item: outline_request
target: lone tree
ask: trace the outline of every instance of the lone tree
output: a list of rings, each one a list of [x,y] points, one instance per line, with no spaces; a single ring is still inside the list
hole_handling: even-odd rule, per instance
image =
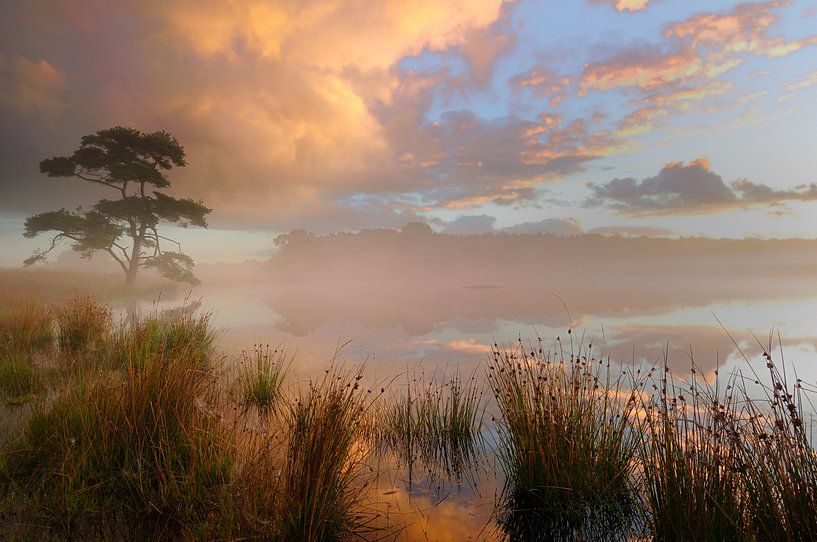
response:
[[[156,269],[161,275],[172,280],[195,284],[199,282],[192,273],[193,259],[182,253],[179,243],[159,233],[158,227],[161,222],[187,227],[191,225],[207,228],[205,216],[212,211],[200,201],[175,198],[159,191],[170,187],[164,171],[186,165],[184,149],[174,137],[163,131],[144,133],[134,129],[117,126],[82,137],[80,146],[72,155],[49,158],[40,162],[40,171],[51,177],[73,177],[111,189],[117,196],[112,199],[102,199],[87,211],[79,207],[75,212],[62,209],[29,216],[25,222],[25,237],[32,238],[42,233],[54,232],[49,249],[36,252],[23,263],[27,266],[43,260],[62,241],[68,241],[74,250],[89,259],[97,251],[107,252],[119,265],[126,275],[125,287],[133,285],[141,267]],[[175,244],[177,251],[164,250],[167,243]]]

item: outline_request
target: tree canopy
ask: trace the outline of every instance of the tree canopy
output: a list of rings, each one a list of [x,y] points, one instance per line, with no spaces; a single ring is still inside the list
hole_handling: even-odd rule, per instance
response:
[[[165,172],[173,168],[186,166],[184,149],[174,137],[165,131],[145,133],[135,129],[118,126],[81,137],[81,145],[69,156],[57,156],[40,162],[40,171],[53,178],[76,178],[114,190],[115,197],[99,201],[89,209],[51,211],[29,216],[25,222],[24,236],[30,238],[53,232],[50,245],[47,249],[36,252],[24,262],[27,266],[43,260],[62,241],[68,241],[73,249],[88,258],[98,251],[107,252],[121,267],[126,276],[125,285],[133,285],[140,268],[154,268],[164,277],[193,284],[199,283],[192,271],[194,261],[182,252],[179,243],[159,233],[159,224],[167,223],[185,227],[191,226],[207,227],[205,217],[212,211],[200,201],[177,198],[160,191],[171,187]],[[168,243],[176,250],[166,250]]]

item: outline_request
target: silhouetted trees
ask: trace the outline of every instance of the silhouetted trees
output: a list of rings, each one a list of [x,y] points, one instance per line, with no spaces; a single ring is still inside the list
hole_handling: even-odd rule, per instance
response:
[[[112,199],[102,199],[89,209],[48,211],[26,218],[24,236],[32,238],[40,234],[53,232],[49,248],[36,252],[25,261],[26,266],[41,261],[62,241],[68,241],[73,249],[90,258],[96,251],[106,252],[118,263],[126,276],[125,286],[133,286],[140,268],[154,268],[164,277],[193,284],[199,283],[192,271],[194,261],[181,251],[179,243],[159,233],[159,223],[207,227],[205,216],[212,211],[200,201],[176,198],[161,191],[171,187],[165,172],[173,168],[186,166],[184,149],[174,137],[163,131],[144,133],[136,129],[117,126],[82,137],[80,147],[70,155],[50,158],[40,162],[40,171],[51,177],[73,177],[108,188],[116,196]],[[166,250],[169,243],[177,250]]]

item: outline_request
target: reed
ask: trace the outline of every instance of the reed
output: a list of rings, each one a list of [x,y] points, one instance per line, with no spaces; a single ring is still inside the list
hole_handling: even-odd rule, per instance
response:
[[[112,313],[110,308],[96,302],[93,297],[79,296],[58,308],[56,316],[58,330],[57,337],[60,349],[63,354],[75,353],[81,351],[91,351],[102,347],[110,334],[112,322]]]
[[[741,478],[746,468],[739,454],[742,429],[741,403],[735,395],[736,378],[730,378],[722,391],[717,384],[713,387],[697,377],[699,371],[693,362],[688,381],[675,381],[666,363],[654,382],[655,394],[642,404],[643,414],[636,426],[640,435],[639,456],[643,478],[642,483],[648,508],[648,528],[653,540],[711,540],[734,541],[751,539],[751,532],[745,523],[748,511]]]
[[[0,312],[0,351],[28,351],[46,349],[52,345],[54,339],[53,320],[52,310],[47,306],[35,301],[30,300],[18,305],[11,306]]]
[[[159,350],[153,352],[129,351],[124,372],[86,372],[65,383],[61,394],[51,403],[38,405],[31,417],[3,454],[2,471],[6,480],[23,489],[30,512],[36,510],[45,525],[62,533],[84,532],[86,536],[96,536],[120,528],[147,536],[171,533],[193,533],[214,514],[219,494],[229,482],[233,460],[231,436],[219,417],[207,406],[219,396],[213,372],[202,370],[199,358],[185,349]],[[90,319],[96,323],[103,320],[95,316]]]
[[[287,359],[282,349],[270,349],[269,345],[255,345],[251,353],[243,351],[238,364],[238,376],[233,385],[233,396],[244,411],[254,408],[264,417],[277,412],[279,404],[282,398],[282,384],[292,359]]]
[[[632,527],[639,510],[639,501],[634,481],[636,438],[629,426],[636,409],[636,398],[642,383],[633,381],[626,387],[624,376],[607,361],[583,354],[568,358],[552,356],[543,350],[541,340],[527,347],[520,340],[515,348],[502,350],[494,347],[488,371],[488,378],[500,411],[498,453],[506,478],[498,516],[500,525],[512,539],[550,540],[618,537]]]
[[[362,467],[368,451],[361,437],[363,416],[371,406],[371,395],[361,388],[362,373],[345,371],[334,368],[328,369],[321,380],[309,383],[308,389],[289,405],[285,414],[288,438],[286,459],[282,471],[280,522],[280,535],[283,540],[301,540],[306,541],[335,540],[366,529],[366,517],[361,513],[362,497],[369,481]]]
[[[773,359],[771,346],[763,348],[763,360],[766,366],[768,378],[761,381],[752,367],[756,384],[763,382],[761,399],[751,397],[746,386],[742,387],[747,423],[741,434],[739,457],[744,467],[743,484],[749,510],[746,519],[757,540],[817,540],[817,517],[814,512],[817,508],[817,456],[804,415],[815,412],[807,393],[815,391],[795,376],[789,379],[781,352],[779,360]]]
[[[433,478],[443,476],[460,480],[475,463],[482,440],[481,436],[484,410],[483,389],[476,381],[475,374],[463,380],[458,371],[450,375],[432,375],[427,383],[424,374],[415,370],[407,373],[407,386],[399,393],[392,394],[390,400],[378,407],[374,433],[379,447],[392,451],[409,470],[410,480],[416,459]]]

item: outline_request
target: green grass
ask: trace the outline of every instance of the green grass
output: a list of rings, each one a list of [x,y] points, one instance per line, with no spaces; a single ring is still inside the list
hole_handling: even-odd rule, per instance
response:
[[[415,461],[419,461],[421,465],[432,478],[443,476],[460,481],[474,465],[482,440],[481,435],[484,411],[483,390],[473,375],[464,380],[457,371],[451,376],[434,374],[427,383],[423,374],[416,371],[407,372],[407,386],[399,393],[394,394],[376,408],[373,434],[378,445],[395,453],[404,465],[408,467],[410,480]]]
[[[193,310],[180,310],[167,315],[156,312],[141,317],[136,315],[120,323],[107,337],[100,353],[102,363],[110,367],[123,368],[134,360],[141,360],[156,352],[161,352],[168,356],[183,355],[191,365],[202,371],[210,371],[215,354],[214,345],[216,333],[210,324],[211,315],[207,313],[196,314]]]
[[[275,413],[282,398],[282,385],[291,360],[287,361],[284,352],[278,349],[270,350],[269,345],[264,346],[256,345],[251,353],[242,352],[241,359],[238,364],[238,375],[233,387],[233,393],[238,403],[245,411],[254,408],[264,416]]]
[[[125,372],[84,377],[62,393],[53,403],[38,408],[5,454],[3,470],[9,479],[27,488],[31,506],[45,516],[46,523],[58,526],[64,532],[71,532],[84,525],[104,525],[109,518],[125,518],[135,529],[153,533],[170,529],[192,530],[198,522],[205,521],[222,486],[228,483],[231,470],[230,436],[220,421],[208,414],[201,404],[216,393],[209,375],[198,370],[195,361],[178,352],[171,356],[160,352],[130,361]]]
[[[500,412],[498,453],[506,478],[498,520],[501,526],[511,538],[545,540],[601,538],[616,536],[632,527],[639,511],[639,500],[634,481],[635,454],[637,441],[629,426],[635,411],[639,382],[627,387],[621,376],[616,376],[609,362],[586,357],[556,358],[544,352],[540,343],[527,347],[520,342],[516,348],[509,350],[494,349],[488,371],[488,377]]]
[[[12,406],[18,406],[36,399],[37,395],[44,390],[45,382],[41,369],[33,364],[29,356],[18,351],[6,352],[0,351],[0,391],[6,404]]]
[[[481,438],[484,431],[496,430],[495,452],[505,481],[494,517],[508,539],[538,540],[632,538],[662,540],[817,540],[817,459],[806,424],[813,391],[762,348],[765,372],[747,358],[743,371],[706,383],[695,366],[682,382],[666,367],[646,371],[622,368],[581,348],[579,355],[549,355],[539,343],[492,351],[486,374],[496,404],[487,405],[475,376],[431,375],[409,370],[405,388],[365,389],[361,372],[336,369],[332,362],[320,380],[299,386],[287,374],[291,361],[279,350],[259,347],[243,355],[231,372],[217,352],[209,315],[187,310],[152,314],[111,326],[111,310],[84,297],[54,308],[33,304],[6,308],[0,315],[0,389],[6,413],[0,457],[0,538],[130,538],[335,540],[367,535],[373,524],[371,485],[385,450],[412,466],[418,459],[428,471],[461,480],[484,451]],[[484,412],[494,412],[495,426],[483,422]]]

